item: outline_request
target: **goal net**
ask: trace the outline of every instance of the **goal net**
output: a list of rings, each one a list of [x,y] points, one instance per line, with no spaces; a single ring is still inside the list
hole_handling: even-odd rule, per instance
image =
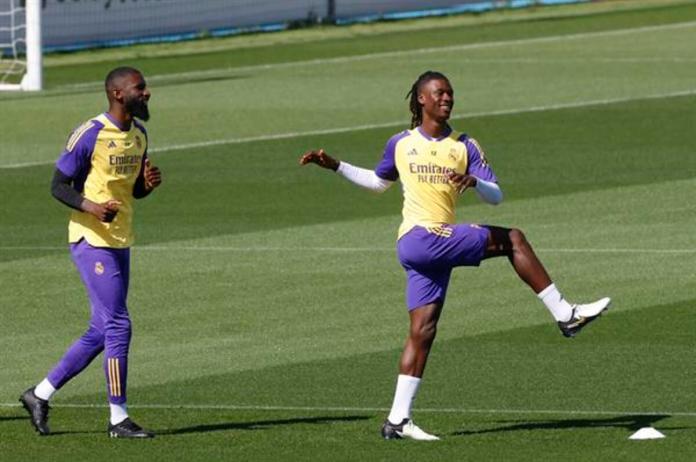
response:
[[[41,57],[40,12],[40,0],[0,0],[0,90],[40,90],[42,86]]]

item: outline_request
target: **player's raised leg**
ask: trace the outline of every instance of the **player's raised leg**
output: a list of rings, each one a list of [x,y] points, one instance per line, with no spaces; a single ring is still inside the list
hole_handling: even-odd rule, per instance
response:
[[[490,232],[484,259],[506,255],[519,276],[536,294],[549,310],[557,322],[562,334],[567,337],[574,337],[587,325],[602,314],[610,305],[611,299],[606,297],[589,304],[571,304],[567,302],[550,278],[546,270],[536,255],[523,233],[517,229],[511,229],[493,226],[487,226]]]

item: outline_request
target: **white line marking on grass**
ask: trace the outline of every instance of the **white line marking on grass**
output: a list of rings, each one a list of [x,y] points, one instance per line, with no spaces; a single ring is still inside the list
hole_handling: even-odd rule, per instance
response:
[[[240,144],[263,141],[269,141],[289,139],[311,136],[330,135],[351,132],[393,127],[406,127],[407,123],[403,120],[389,122],[323,129],[272,134],[257,136],[212,140],[172,145],[149,149],[149,153],[160,153],[225,145]],[[488,117],[529,113],[596,106],[601,106],[636,101],[640,101],[696,95],[696,89],[689,89],[680,91],[634,97],[613,98],[592,100],[517,108],[488,111],[474,112],[452,117],[451,120],[458,120],[479,117]],[[0,169],[13,169],[54,164],[55,161],[37,161],[0,165]]]
[[[409,50],[400,50],[359,55],[281,63],[248,66],[149,76],[148,80],[156,82],[165,79],[202,77],[224,73],[233,73],[286,67],[349,62],[368,59],[379,59],[407,55],[499,47],[504,46],[529,44],[622,35],[695,27],[696,21],[681,23],[593,32],[520,39],[424,48]],[[404,121],[302,132],[293,132],[281,134],[217,140],[168,146],[149,150],[154,153],[228,144],[234,144],[268,140],[285,139],[306,136],[343,133],[345,132],[406,125]],[[452,118],[455,120],[470,117],[490,116],[607,104],[636,100],[693,95],[696,90],[685,91],[637,98],[610,99],[497,111],[474,113]],[[46,162],[39,161],[0,165],[0,169],[19,168],[52,164],[54,161]],[[97,81],[66,85],[58,88],[79,88],[104,84]]]
[[[395,247],[270,247],[252,247],[216,246],[134,246],[132,250],[137,251],[171,252],[176,251],[209,252],[238,252],[242,253],[261,252],[314,252],[359,253],[382,252],[395,252]],[[696,249],[691,248],[677,249],[624,248],[536,248],[536,252],[559,253],[602,253],[671,254],[676,255],[696,253]],[[0,246],[0,251],[24,251],[65,250],[68,246]]]
[[[43,166],[53,164],[55,163],[55,159],[54,161],[39,161],[27,162],[11,164],[4,165],[0,165],[0,169],[14,169],[30,167],[39,166]]]
[[[150,152],[156,153],[232,144],[240,144],[252,142],[288,139],[309,136],[315,136],[337,134],[355,131],[360,131],[393,127],[404,127],[408,124],[403,120],[388,122],[315,130],[258,136],[213,140],[174,145],[151,149]],[[451,120],[458,120],[470,118],[520,114],[555,110],[607,105],[627,102],[696,95],[696,88],[682,91],[634,97],[601,99],[545,105],[489,111],[474,112],[452,117]]]
[[[473,63],[502,64],[547,64],[570,63],[577,64],[600,63],[621,63],[619,64],[630,63],[642,64],[651,63],[692,63],[696,62],[696,58],[672,57],[639,57],[635,58],[609,57],[566,58],[511,58],[462,58],[457,60],[458,62]]]
[[[286,62],[222,68],[150,76],[146,79],[151,82],[165,81],[177,79],[196,78],[233,74],[243,72],[248,72],[314,65],[336,64],[367,60],[435,53],[439,54],[444,52],[470,50],[543,43],[567,40],[579,40],[598,37],[608,37],[687,28],[696,27],[696,21],[678,23],[590,32],[539,37],[520,39],[461,44],[455,45],[369,53],[357,55]],[[61,85],[58,89],[82,88],[98,85],[103,85],[103,81],[95,81]]]
[[[223,246],[185,247],[151,246],[137,247],[137,250],[168,251],[177,251],[181,250],[190,251],[227,252],[335,252],[358,253],[381,252],[394,252],[396,248],[358,247],[227,247]],[[637,253],[660,254],[687,254],[696,253],[696,249],[650,249],[628,248],[623,249],[615,248],[609,248],[605,249],[597,248],[540,248],[535,250],[540,252],[557,253]]]
[[[279,411],[341,412],[388,412],[390,408],[376,407],[307,406],[293,406],[214,404],[129,404],[129,408],[150,409],[162,409],[219,410]],[[692,417],[696,417],[696,412],[670,411],[644,411],[628,410],[624,411],[612,410],[566,410],[544,409],[476,409],[454,408],[417,408],[416,412],[426,413],[473,414],[529,414],[552,415],[662,415]],[[93,409],[109,408],[107,404],[84,404],[58,403],[51,406],[58,408]],[[0,407],[8,408],[21,407],[20,403],[0,403]]]
[[[696,249],[651,249],[629,248],[589,248],[585,249],[581,248],[541,248],[536,250],[540,252],[559,253],[632,253],[655,254],[689,254],[696,253]]]

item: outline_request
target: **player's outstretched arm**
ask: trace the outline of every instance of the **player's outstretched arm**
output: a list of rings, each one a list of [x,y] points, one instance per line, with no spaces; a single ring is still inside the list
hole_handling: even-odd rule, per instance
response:
[[[322,149],[306,152],[300,159],[300,164],[305,165],[309,163],[314,163],[324,168],[334,170],[352,183],[376,193],[382,193],[390,187],[393,182],[388,180],[383,179],[377,176],[374,171],[354,166],[343,161],[339,161],[330,156]]]
[[[299,161],[301,165],[305,165],[311,163],[313,163],[323,168],[329,169],[335,171],[338,169],[340,163],[341,162],[327,154],[322,148],[318,150],[311,150],[304,153],[301,157]]]

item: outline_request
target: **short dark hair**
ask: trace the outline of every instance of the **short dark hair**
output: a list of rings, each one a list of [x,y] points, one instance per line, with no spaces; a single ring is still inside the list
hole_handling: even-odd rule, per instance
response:
[[[444,80],[449,82],[449,79],[443,74],[436,71],[428,70],[419,76],[412,86],[405,99],[410,99],[409,104],[409,108],[412,114],[411,125],[412,129],[418,126],[422,123],[422,108],[418,100],[418,93],[422,85],[432,80]]]
[[[115,81],[119,79],[128,75],[137,74],[143,75],[138,69],[131,67],[125,66],[115,68],[108,73],[105,79],[105,87],[107,90],[113,86]]]

